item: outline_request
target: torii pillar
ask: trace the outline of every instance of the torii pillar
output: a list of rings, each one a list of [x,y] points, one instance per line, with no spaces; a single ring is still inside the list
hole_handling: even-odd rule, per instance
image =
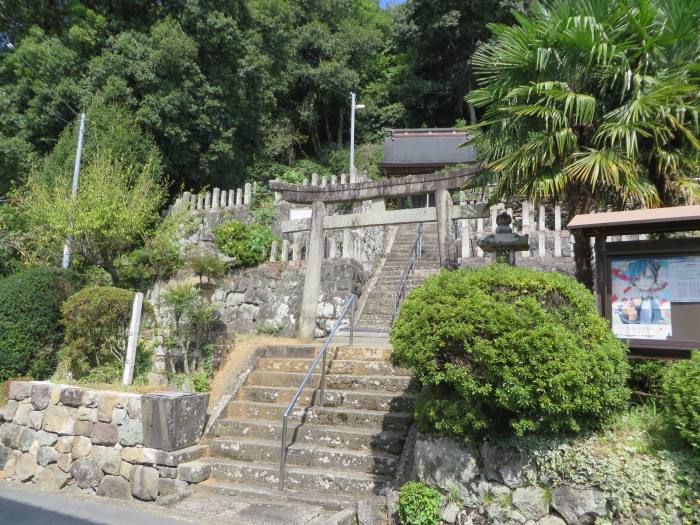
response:
[[[326,213],[326,204],[322,201],[313,201],[312,207],[309,242],[309,248],[306,256],[305,267],[305,275],[302,299],[299,332],[300,337],[307,339],[313,339],[315,335],[319,295],[320,297],[321,275],[324,252],[324,228],[323,224]]]

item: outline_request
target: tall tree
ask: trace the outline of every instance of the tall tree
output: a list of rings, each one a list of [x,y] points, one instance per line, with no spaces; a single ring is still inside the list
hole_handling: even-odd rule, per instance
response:
[[[464,90],[474,84],[470,59],[478,44],[489,37],[488,22],[512,22],[511,8],[523,6],[522,0],[408,0],[395,9],[397,43],[403,74],[399,76],[395,85],[395,95],[407,109],[408,114],[406,120],[409,126],[451,126],[459,119],[474,121],[475,115],[464,101]]]
[[[700,199],[700,186],[697,181],[700,167],[700,112],[698,59],[700,55],[700,2],[696,0],[627,0],[618,3],[601,0],[554,0],[535,5],[531,17],[519,13],[515,26],[491,25],[495,37],[477,51],[472,60],[480,87],[466,97],[472,104],[486,109],[483,122],[473,128],[475,144],[484,169],[476,184],[495,184],[494,198],[527,197],[533,200],[564,200],[570,217],[611,204],[617,208],[695,203]],[[575,259],[578,280],[592,287],[591,247],[579,231],[575,235]]]

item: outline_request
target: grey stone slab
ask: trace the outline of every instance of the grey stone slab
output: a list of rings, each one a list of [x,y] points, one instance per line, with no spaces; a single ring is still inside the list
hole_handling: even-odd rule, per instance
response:
[[[143,441],[145,447],[168,451],[183,449],[197,443],[202,434],[206,420],[206,412],[209,394],[190,394],[170,395],[170,393],[154,393],[142,395]]]
[[[33,384],[31,392],[31,402],[35,410],[45,410],[48,406],[50,401],[51,395],[51,385],[45,384]]]

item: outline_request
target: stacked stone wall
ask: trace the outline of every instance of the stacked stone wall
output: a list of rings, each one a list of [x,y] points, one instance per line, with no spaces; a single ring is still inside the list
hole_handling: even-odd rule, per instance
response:
[[[144,431],[142,406],[143,396],[135,393],[100,391],[44,382],[16,381],[10,384],[8,404],[0,412],[0,477],[57,490],[73,485],[88,493],[119,499],[135,499],[164,503],[189,493],[189,484],[200,480],[192,477],[192,469],[179,466],[203,455],[207,447],[195,444],[178,450],[164,450],[144,447],[153,429],[148,428]]]

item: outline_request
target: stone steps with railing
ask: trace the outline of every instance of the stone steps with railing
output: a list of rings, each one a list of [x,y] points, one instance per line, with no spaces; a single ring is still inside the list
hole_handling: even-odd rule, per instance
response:
[[[208,438],[209,457],[198,460],[196,466],[210,477],[198,486],[194,498],[230,498],[234,501],[306,504],[304,512],[318,511],[319,517],[327,517],[360,499],[375,495],[392,483],[413,417],[417,384],[409,371],[389,365],[390,347],[331,347],[326,355],[325,398],[324,406],[320,407],[320,367],[311,376],[288,420],[285,485],[284,492],[278,491],[284,413],[318,353],[318,347],[303,345],[268,347],[212,428]]]
[[[402,277],[406,263],[412,252],[416,241],[417,225],[401,225],[398,230],[389,254],[387,256],[376,284],[370,291],[358,323],[360,327],[376,328],[388,330],[393,320],[393,313],[396,291]],[[440,266],[438,251],[437,232],[437,224],[423,224],[422,255],[414,260],[413,271],[406,280],[406,286],[407,292],[422,284],[427,278],[439,272]]]

